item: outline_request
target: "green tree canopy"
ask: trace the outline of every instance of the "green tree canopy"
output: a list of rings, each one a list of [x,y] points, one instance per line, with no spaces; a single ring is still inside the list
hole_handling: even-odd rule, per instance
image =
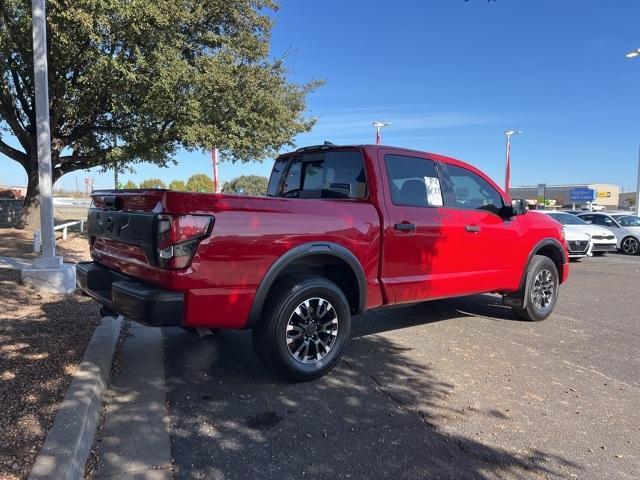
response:
[[[266,194],[268,180],[266,177],[255,175],[242,175],[226,183],[223,187],[222,192],[225,193],[235,193],[241,189],[248,195],[258,196]]]
[[[179,191],[186,191],[186,185],[184,181],[180,180],[172,180],[169,184],[169,188],[170,190]]]
[[[129,180],[124,184],[123,188],[126,189],[134,189],[138,188],[136,184],[133,181]]]
[[[193,192],[213,192],[214,190],[213,180],[206,174],[201,173],[199,174],[195,174],[190,177],[189,178],[186,184],[186,191]]]
[[[163,166],[173,161],[177,148],[207,149],[217,145],[223,159],[233,161],[259,160],[273,155],[299,133],[310,129],[314,121],[304,116],[306,95],[317,86],[317,82],[300,85],[288,82],[283,61],[268,55],[272,20],[267,11],[278,7],[273,0],[48,0],[47,5],[53,180],[79,169],[147,161]],[[28,189],[25,204],[27,214],[36,206],[38,185],[32,60],[31,3],[25,0],[3,0],[0,4],[0,152],[22,165],[28,175]],[[4,140],[7,134],[17,139],[17,147]]]
[[[166,188],[164,183],[161,179],[155,178],[151,178],[145,180],[140,183],[139,188],[144,189],[162,189]]]

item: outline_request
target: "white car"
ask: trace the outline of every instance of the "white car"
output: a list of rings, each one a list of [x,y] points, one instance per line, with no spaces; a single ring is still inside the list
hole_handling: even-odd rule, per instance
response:
[[[574,259],[583,258],[590,255],[591,245],[591,240],[588,234],[575,229],[568,228],[564,225],[563,228],[565,242],[570,259]],[[531,211],[532,214],[544,214],[548,215],[554,212],[540,211]]]
[[[602,226],[612,231],[616,237],[618,248],[624,253],[630,255],[637,255],[640,251],[640,217],[632,215],[620,214],[592,213],[582,213],[577,216],[594,225]]]
[[[575,230],[590,235],[591,243],[588,255],[603,255],[609,252],[615,252],[619,248],[615,234],[610,230],[604,227],[598,225],[590,224],[578,216],[566,212],[546,211],[539,212],[551,217],[563,225],[566,232],[570,230]]]
[[[606,211],[606,207],[604,205],[600,205],[595,203],[589,203],[582,205],[581,209],[584,211],[594,211],[592,212],[601,211]]]

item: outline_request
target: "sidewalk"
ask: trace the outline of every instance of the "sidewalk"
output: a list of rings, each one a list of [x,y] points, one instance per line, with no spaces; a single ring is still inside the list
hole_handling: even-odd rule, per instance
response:
[[[160,329],[145,327],[132,321],[129,333],[122,346],[121,357],[122,370],[118,373],[108,391],[103,426],[97,435],[96,447],[97,451],[97,464],[93,478],[116,480],[132,479],[149,480],[163,480],[172,478],[172,470],[169,437],[169,417],[166,406],[166,393]]]
[[[32,260],[12,257],[0,256],[0,268],[12,269],[19,270],[23,268],[28,268],[32,266]]]

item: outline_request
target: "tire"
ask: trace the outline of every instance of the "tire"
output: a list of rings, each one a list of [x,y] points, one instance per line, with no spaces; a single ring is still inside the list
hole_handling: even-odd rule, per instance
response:
[[[545,256],[535,255],[532,259],[527,269],[527,277],[525,283],[525,288],[524,297],[527,301],[527,308],[513,308],[515,315],[521,319],[529,321],[540,321],[544,320],[550,316],[555,306],[557,300],[559,287],[559,276],[556,266],[552,260]]]
[[[316,379],[328,373],[339,361],[350,334],[351,317],[349,303],[340,288],[324,277],[291,277],[278,284],[270,295],[270,306],[266,309],[260,322],[253,330],[253,343],[257,355],[262,362],[279,376],[294,382],[301,382]]]
[[[636,237],[629,236],[624,238],[621,242],[621,248],[622,252],[628,255],[637,255],[640,250],[640,243]]]

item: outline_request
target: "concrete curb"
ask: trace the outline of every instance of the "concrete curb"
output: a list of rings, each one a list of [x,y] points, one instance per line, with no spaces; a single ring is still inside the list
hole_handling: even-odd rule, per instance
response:
[[[88,345],[81,363],[76,371],[43,445],[37,457],[29,477],[31,480],[53,479],[79,480],[83,478],[85,465],[93,442],[102,407],[103,395],[108,384],[113,356],[119,335],[122,318],[104,317],[94,333]]]

